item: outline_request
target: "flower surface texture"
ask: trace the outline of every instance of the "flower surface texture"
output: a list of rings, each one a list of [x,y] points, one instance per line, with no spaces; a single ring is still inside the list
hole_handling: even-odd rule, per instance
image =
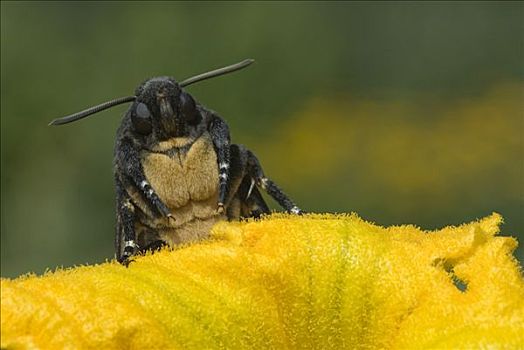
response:
[[[273,215],[257,221],[216,224],[210,241],[139,257],[127,268],[113,262],[56,271],[40,277],[29,275],[1,281],[1,347],[9,349],[299,349],[363,349],[524,348],[524,283],[520,266],[511,254],[517,243],[513,238],[497,236],[502,219],[497,213],[475,222],[434,231],[425,231],[413,226],[381,227],[364,221],[355,215],[310,214],[302,216]]]

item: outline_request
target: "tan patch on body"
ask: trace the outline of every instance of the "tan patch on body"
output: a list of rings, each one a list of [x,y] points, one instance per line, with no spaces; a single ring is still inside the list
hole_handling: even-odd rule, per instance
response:
[[[153,151],[156,152],[164,152],[173,148],[178,147],[183,147],[187,145],[193,141],[194,140],[188,137],[179,137],[177,138],[172,138],[166,141],[162,141],[153,147]]]
[[[168,155],[160,153],[153,153],[144,151],[142,154],[142,163],[145,175],[152,187],[167,206],[171,209],[176,209],[186,205],[190,201],[200,201],[208,199],[217,193],[218,187],[218,171],[216,155],[208,133],[204,133],[191,147],[185,154],[179,151],[172,155]]]
[[[145,175],[153,189],[172,212],[175,220],[150,216],[147,221],[148,226],[153,227],[158,230],[159,236],[170,244],[177,244],[207,237],[211,226],[217,221],[226,217],[217,214],[218,190],[218,171],[216,154],[209,134],[206,132],[194,142],[186,153],[176,149],[169,154],[155,153],[143,151],[141,155],[141,160]],[[170,141],[165,141],[162,148],[168,143],[172,144],[181,144],[179,140],[174,139]]]
[[[210,234],[212,226],[219,221],[223,219],[221,216],[214,216],[203,220],[193,220],[180,227],[160,230],[160,238],[171,246],[175,246],[180,244],[196,242],[208,238]]]

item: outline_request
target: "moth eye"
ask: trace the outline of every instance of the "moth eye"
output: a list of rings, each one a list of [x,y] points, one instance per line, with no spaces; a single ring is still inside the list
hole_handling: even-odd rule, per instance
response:
[[[152,127],[151,114],[147,107],[144,103],[138,103],[136,107],[135,112],[131,114],[132,123],[136,131],[141,134],[146,135],[151,133]]]
[[[187,121],[188,122],[192,124],[197,124],[200,120],[200,116],[197,111],[195,102],[189,94],[185,93],[180,94],[181,112],[184,117]]]

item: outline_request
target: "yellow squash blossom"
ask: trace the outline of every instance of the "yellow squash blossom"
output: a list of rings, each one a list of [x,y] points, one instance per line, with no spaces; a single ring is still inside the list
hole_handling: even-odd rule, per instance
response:
[[[414,226],[380,227],[366,222],[354,215],[308,215],[301,217],[274,215],[259,221],[216,224],[212,240],[171,251],[166,250],[139,258],[127,268],[114,262],[57,271],[41,277],[25,276],[13,280],[1,279],[1,347],[8,349],[299,349],[377,349],[524,348],[524,282],[519,265],[511,254],[517,244],[513,238],[496,236],[502,217],[494,214],[477,222],[430,232],[423,231]]]

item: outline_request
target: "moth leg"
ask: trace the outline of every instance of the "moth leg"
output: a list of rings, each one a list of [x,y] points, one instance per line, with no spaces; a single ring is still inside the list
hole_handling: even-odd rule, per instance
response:
[[[231,220],[236,220],[242,217],[258,217],[264,213],[268,213],[269,209],[260,195],[258,191],[252,192],[251,196],[247,196],[252,180],[247,171],[247,154],[245,148],[241,145],[232,144],[230,147],[230,164],[228,186],[228,191],[225,204],[227,217]]]
[[[251,216],[257,218],[264,214],[269,214],[270,210],[259,191],[256,187],[255,187],[246,202],[246,206],[249,211]]]
[[[295,214],[303,214],[302,210],[297,206],[293,202],[273,181],[266,177],[256,156],[251,151],[246,149],[247,159],[247,169],[253,180],[254,180],[250,186],[250,191],[248,191],[248,198],[253,190],[255,184],[265,190],[271,197],[275,199],[280,206],[284,208],[287,212]]]
[[[115,241],[116,260],[126,266],[129,264],[131,257],[135,255],[139,248],[136,242],[136,236],[134,227],[134,223],[136,218],[135,209],[131,199],[119,180],[117,178],[116,185],[117,225]]]
[[[254,181],[248,174],[244,179],[240,187],[238,192],[238,196],[242,199],[241,204],[241,215],[246,218],[250,217],[259,218],[261,215],[270,213],[270,210],[259,191],[257,187],[254,187]]]
[[[209,130],[215,149],[217,156],[217,160],[219,172],[219,183],[218,212],[221,213],[224,211],[224,207],[228,191],[229,183],[229,176],[231,163],[230,144],[230,135],[228,125],[218,116],[214,114],[210,125]]]
[[[142,253],[146,253],[144,252],[150,251],[155,252],[153,251],[158,251],[164,247],[168,245],[165,241],[161,240],[157,240],[152,242],[146,246],[142,248],[140,248],[139,252]]]
[[[117,163],[116,165],[140,192],[152,207],[153,207],[163,216],[174,220],[174,218],[168,207],[164,204],[147,180],[144,173],[137,149],[132,145],[132,141],[125,139],[118,144],[116,154]]]

